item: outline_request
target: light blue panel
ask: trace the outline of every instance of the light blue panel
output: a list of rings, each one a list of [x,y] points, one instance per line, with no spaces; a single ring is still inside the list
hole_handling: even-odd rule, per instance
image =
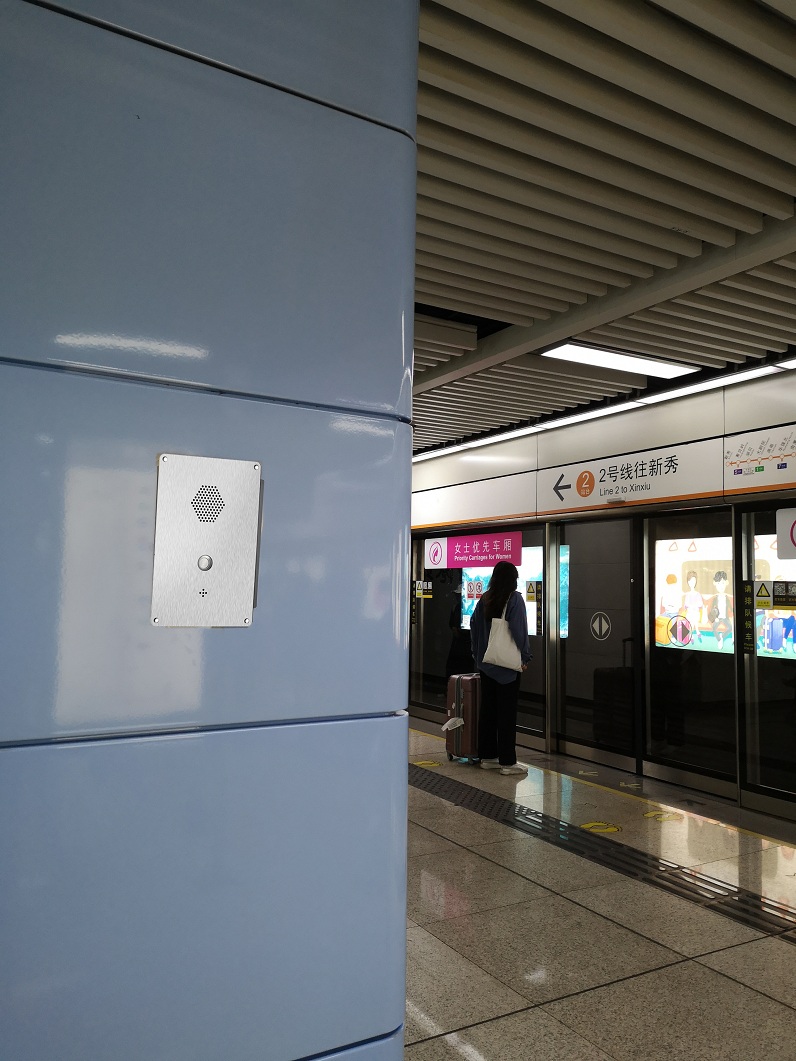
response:
[[[0,815],[0,956],[4,1061],[220,1061],[289,1061],[393,1033],[403,1022],[404,991],[407,716],[128,740],[0,749],[0,805],[14,811]]]
[[[92,365],[154,378],[191,381],[213,388],[409,416],[413,308],[414,144],[399,133],[57,13],[15,0],[0,0],[0,141],[3,151],[0,221],[6,270],[0,289],[0,357],[48,363]]]
[[[2,601],[0,742],[70,735],[298,718],[360,715],[403,710],[407,703],[407,618],[410,427],[397,421],[0,363],[0,449],[6,455],[0,474],[5,505],[0,570]],[[262,461],[264,490],[258,602],[251,629],[159,629],[150,624],[157,453],[170,452]]]
[[[416,0],[208,0],[68,0],[60,6],[81,12],[239,69],[266,80],[414,133],[418,35]]]

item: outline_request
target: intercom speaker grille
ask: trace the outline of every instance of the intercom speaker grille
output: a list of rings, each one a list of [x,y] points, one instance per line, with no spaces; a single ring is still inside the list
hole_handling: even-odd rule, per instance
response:
[[[220,492],[216,486],[202,485],[191,502],[199,520],[203,522],[215,522],[225,506]]]

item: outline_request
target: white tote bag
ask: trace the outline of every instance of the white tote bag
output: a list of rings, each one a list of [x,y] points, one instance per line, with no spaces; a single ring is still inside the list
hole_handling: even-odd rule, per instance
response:
[[[492,619],[488,643],[482,662],[511,670],[522,671],[521,653],[513,637],[508,623],[505,618],[508,601],[507,600],[500,619],[496,618]]]

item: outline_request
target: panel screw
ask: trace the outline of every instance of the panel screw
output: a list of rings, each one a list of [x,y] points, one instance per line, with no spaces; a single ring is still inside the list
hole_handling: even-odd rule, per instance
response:
[[[159,618],[155,617],[153,619],[153,623],[156,624],[160,623],[159,622]]]
[[[168,459],[167,456],[162,456],[162,462],[166,463]]]
[[[253,467],[254,467],[254,470],[259,471],[260,469],[260,465],[257,463],[255,463]]]
[[[248,625],[250,624],[250,620],[249,618],[245,618],[244,621],[244,625]]]

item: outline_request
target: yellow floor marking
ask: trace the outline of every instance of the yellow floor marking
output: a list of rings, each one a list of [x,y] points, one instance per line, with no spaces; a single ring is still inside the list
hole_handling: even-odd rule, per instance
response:
[[[554,777],[564,777],[576,783],[594,788],[607,793],[646,804],[664,811],[679,813],[711,823],[740,834],[765,840],[777,846],[790,847],[794,846],[784,841],[713,818],[690,811],[681,812],[670,806],[630,792],[622,791],[572,775],[531,764],[533,769]],[[410,728],[410,732],[444,741],[443,737]]]

